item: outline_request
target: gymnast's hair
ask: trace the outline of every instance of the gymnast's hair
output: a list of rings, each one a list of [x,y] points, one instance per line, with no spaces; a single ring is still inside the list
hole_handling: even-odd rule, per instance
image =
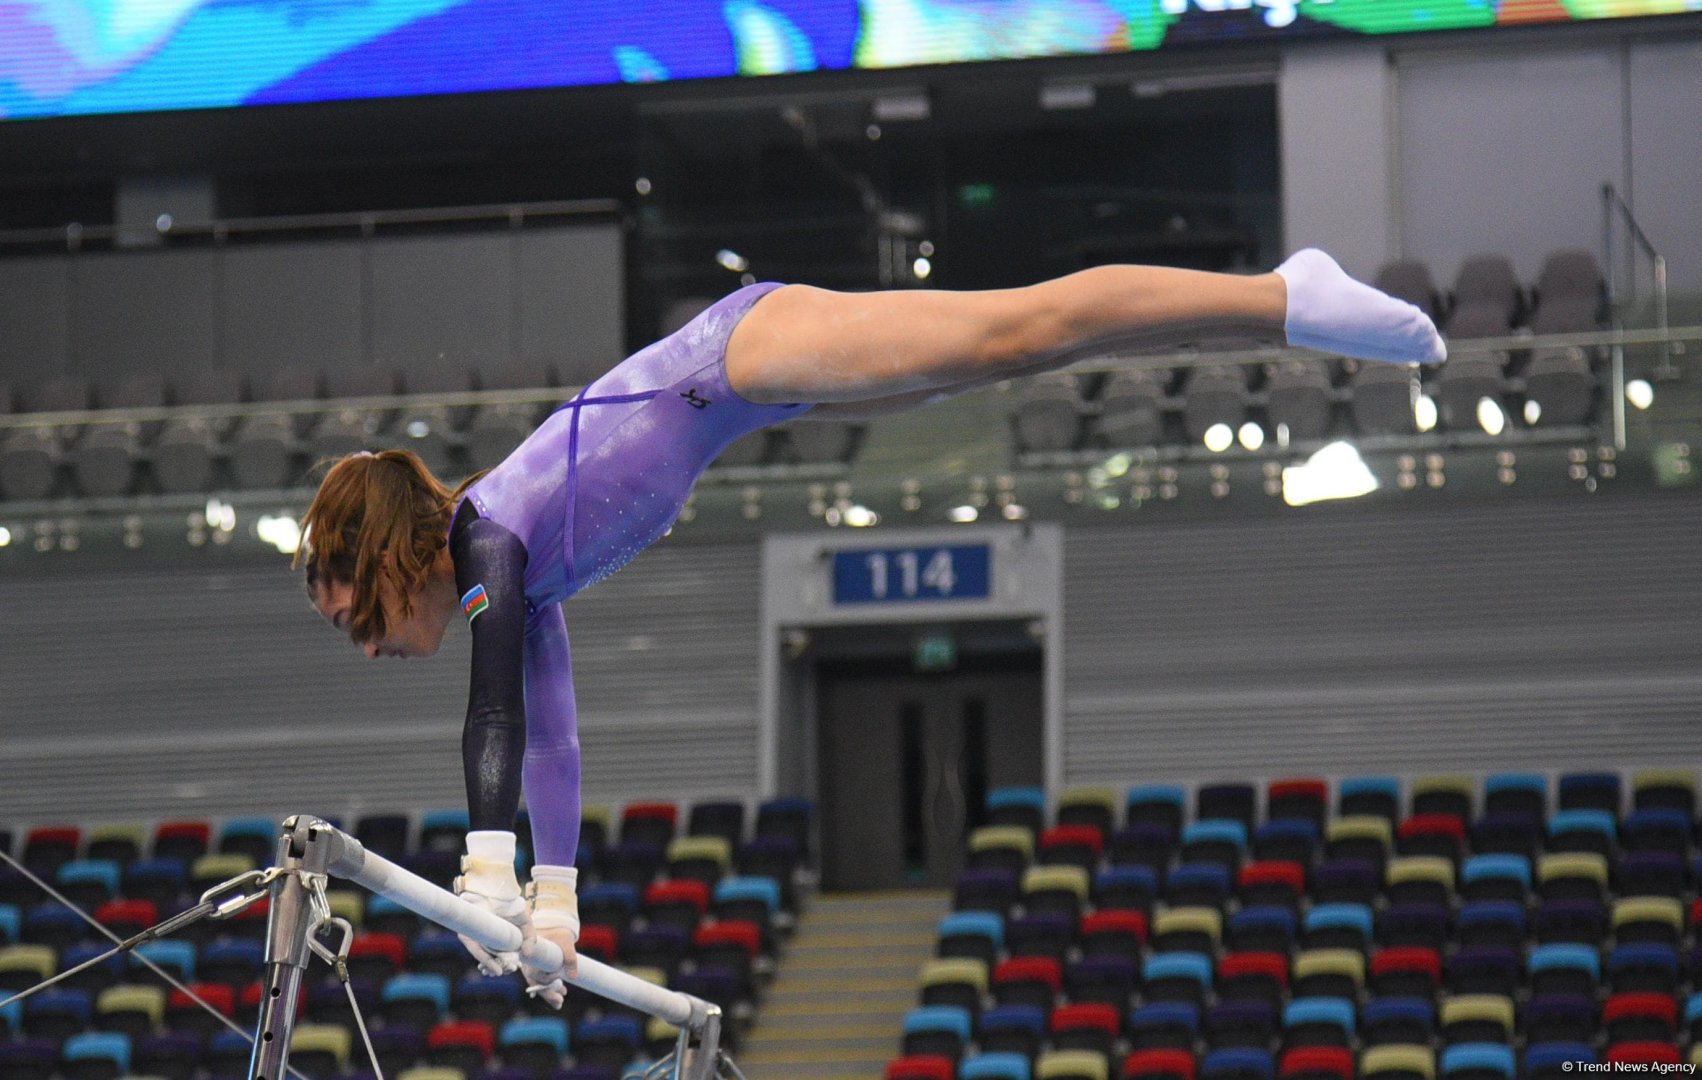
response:
[[[396,448],[375,453],[362,451],[318,466],[330,465],[302,522],[302,538],[291,567],[306,566],[306,589],[312,597],[322,583],[347,583],[354,589],[348,629],[354,641],[363,642],[382,637],[388,629],[381,598],[381,581],[399,600],[402,618],[411,614],[411,595],[422,585],[439,550],[445,546],[452,513],[463,493],[489,470],[478,472],[452,489],[436,478],[416,453]]]

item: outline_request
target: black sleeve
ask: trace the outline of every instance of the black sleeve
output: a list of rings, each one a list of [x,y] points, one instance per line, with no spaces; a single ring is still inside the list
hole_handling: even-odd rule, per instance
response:
[[[472,655],[469,700],[462,742],[470,824],[472,830],[513,830],[520,796],[526,733],[524,698],[523,651],[527,612],[523,578],[528,555],[520,538],[504,527],[479,517],[471,502],[463,502],[451,529],[450,548],[464,616],[470,620]]]

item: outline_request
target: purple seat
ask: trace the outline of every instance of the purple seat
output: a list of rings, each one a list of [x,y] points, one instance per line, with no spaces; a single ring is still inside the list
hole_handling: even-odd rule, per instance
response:
[[[979,910],[993,912],[1003,917],[1015,903],[1019,893],[1017,877],[1006,870],[990,869],[966,871],[958,876],[953,892],[953,909],[959,911]]]
[[[1328,859],[1313,872],[1310,890],[1314,903],[1357,903],[1369,906],[1375,903],[1379,891],[1380,877],[1375,866],[1367,861],[1355,859]]]
[[[22,1040],[0,1044],[0,1075],[12,1080],[48,1080],[55,1071],[59,1060],[58,1044],[52,1040],[41,1038],[27,1038]]]

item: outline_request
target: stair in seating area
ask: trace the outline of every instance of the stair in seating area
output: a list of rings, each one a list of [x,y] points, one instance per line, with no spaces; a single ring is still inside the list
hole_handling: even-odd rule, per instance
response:
[[[939,919],[948,911],[950,894],[938,890],[839,894],[815,897],[800,917],[797,929],[779,962],[776,976],[757,1012],[756,1023],[735,1060],[749,1080],[880,1080],[887,1062],[898,1056],[904,1014],[917,1003],[920,969],[931,956]]]

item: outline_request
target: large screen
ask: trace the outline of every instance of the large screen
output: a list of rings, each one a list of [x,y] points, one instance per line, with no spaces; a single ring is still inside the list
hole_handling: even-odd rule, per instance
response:
[[[152,111],[864,68],[871,69],[987,60],[1152,50],[1179,42],[1326,32],[1374,34],[1702,11],[1702,0],[0,0],[0,119]]]

